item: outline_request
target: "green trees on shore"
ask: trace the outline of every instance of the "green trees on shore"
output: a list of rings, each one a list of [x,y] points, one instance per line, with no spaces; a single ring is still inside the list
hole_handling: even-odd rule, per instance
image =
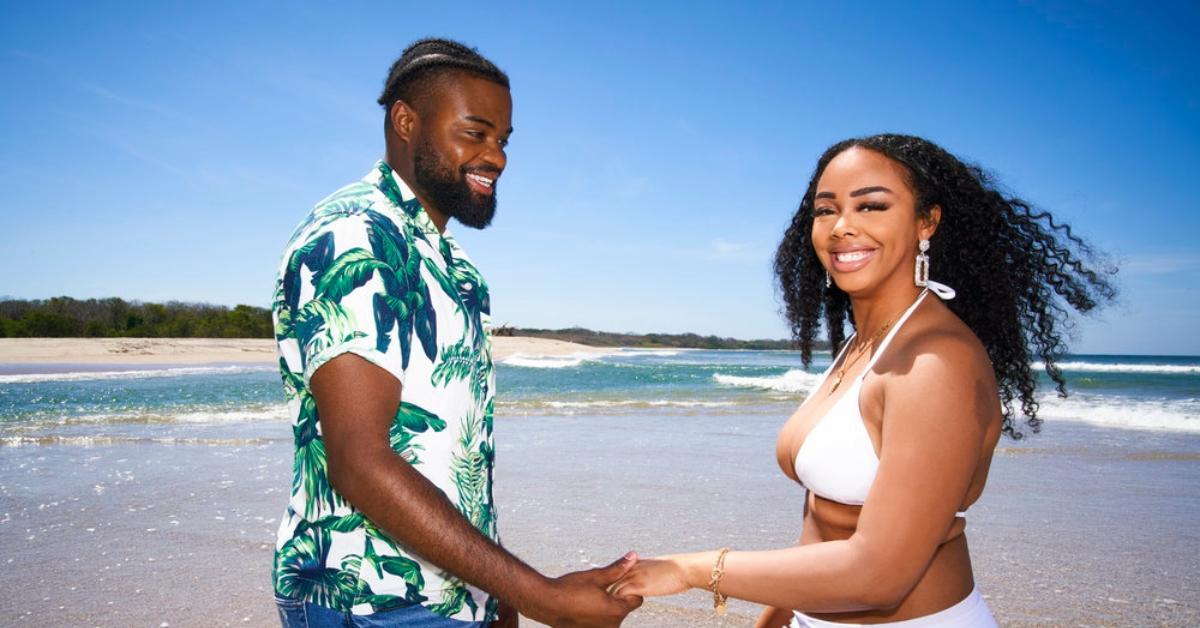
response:
[[[504,325],[494,328],[492,335],[533,337],[560,340],[593,346],[610,347],[722,349],[785,350],[794,348],[790,341],[765,339],[761,340],[742,340],[711,335],[703,336],[693,333],[672,334],[660,333],[643,334],[602,332],[578,327],[557,330],[530,328],[516,328]]]
[[[117,298],[79,300],[68,297],[57,297],[45,300],[0,300],[0,337],[194,337],[217,338],[270,338],[273,332],[270,309],[241,305],[232,308],[215,305],[177,302],[157,303],[130,302]]]
[[[57,297],[44,300],[24,300],[0,299],[0,337],[89,337],[252,338],[273,338],[273,326],[270,309],[241,305],[232,308],[217,305],[171,301],[164,303],[145,303],[114,298],[80,300],[69,297]],[[667,348],[742,349],[791,349],[791,343],[784,340],[742,340],[692,334],[641,334],[600,332],[579,328],[553,330],[499,326],[492,332],[498,336],[521,336],[557,339],[595,346]]]

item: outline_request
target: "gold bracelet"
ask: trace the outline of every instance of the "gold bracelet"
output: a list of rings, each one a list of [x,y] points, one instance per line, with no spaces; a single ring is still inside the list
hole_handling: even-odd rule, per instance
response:
[[[712,569],[708,585],[708,589],[713,592],[714,606],[714,610],[717,616],[721,616],[725,614],[726,610],[726,596],[722,595],[719,589],[720,581],[724,573],[724,562],[727,554],[731,549],[726,547],[721,549]]]

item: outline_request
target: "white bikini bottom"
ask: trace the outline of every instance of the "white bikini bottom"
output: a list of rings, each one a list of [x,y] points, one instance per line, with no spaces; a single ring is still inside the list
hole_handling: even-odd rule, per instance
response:
[[[834,622],[814,618],[795,610],[791,628],[842,628],[862,626],[867,627],[934,628],[952,627],[973,628],[993,628],[998,626],[978,589],[974,588],[968,596],[958,603],[944,610],[925,616],[902,621],[873,624],[857,624]]]

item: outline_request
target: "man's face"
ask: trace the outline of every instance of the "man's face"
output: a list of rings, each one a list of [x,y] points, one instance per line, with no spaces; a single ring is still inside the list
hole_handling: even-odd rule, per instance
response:
[[[490,81],[465,74],[456,74],[436,86],[438,93],[431,96],[423,108],[419,130],[412,136],[415,183],[433,209],[470,227],[481,229],[489,225],[495,213],[497,181],[506,164],[505,146],[511,133],[511,98],[509,90]]]

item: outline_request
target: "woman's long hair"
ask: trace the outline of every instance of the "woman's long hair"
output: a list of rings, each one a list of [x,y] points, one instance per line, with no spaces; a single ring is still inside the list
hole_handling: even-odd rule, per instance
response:
[[[1067,305],[1084,314],[1113,299],[1116,293],[1110,278],[1117,270],[1104,262],[1071,228],[1020,199],[1007,197],[998,191],[991,177],[977,166],[966,164],[935,144],[915,136],[884,134],[840,141],[822,154],[800,205],[776,253],[774,268],[785,305],[785,314],[805,365],[809,366],[820,323],[824,322],[834,352],[845,340],[844,326],[850,311],[849,297],[835,285],[826,288],[826,273],[814,250],[811,238],[815,187],[831,159],[855,146],[882,154],[904,167],[918,215],[926,215],[935,204],[941,208],[941,220],[930,242],[931,278],[955,288],[958,296],[946,305],[968,325],[986,348],[995,374],[1004,411],[1003,431],[1016,439],[1022,436],[1014,421],[1014,400],[1019,400],[1021,412],[1033,432],[1039,429],[1032,358],[1040,359],[1060,395],[1066,395],[1065,381],[1055,360],[1067,352],[1064,328],[1069,325]]]

